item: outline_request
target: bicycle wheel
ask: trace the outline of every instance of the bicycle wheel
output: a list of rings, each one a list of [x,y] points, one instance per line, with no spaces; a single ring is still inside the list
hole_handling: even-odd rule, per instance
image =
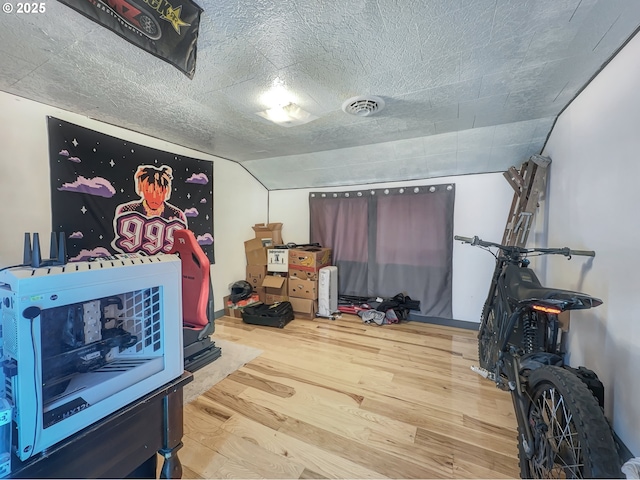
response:
[[[609,425],[602,410],[591,392],[581,380],[570,372],[560,367],[552,366],[545,366],[532,371],[528,380],[528,394],[530,398],[527,418],[534,437],[534,453],[531,459],[527,459],[522,443],[522,435],[519,435],[519,453],[521,473],[521,478],[621,478],[620,461]]]

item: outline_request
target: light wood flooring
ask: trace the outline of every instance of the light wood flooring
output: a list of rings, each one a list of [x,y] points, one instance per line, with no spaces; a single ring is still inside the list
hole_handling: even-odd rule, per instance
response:
[[[225,317],[216,320],[215,337],[261,349],[264,353],[219,383],[191,404],[185,405],[183,447],[179,452],[185,478],[511,478],[519,476],[516,440],[516,423],[510,396],[470,370],[470,366],[477,363],[476,332],[415,322],[380,326],[363,324],[358,316],[345,315],[340,319],[294,320],[283,329],[245,325],[240,319]]]

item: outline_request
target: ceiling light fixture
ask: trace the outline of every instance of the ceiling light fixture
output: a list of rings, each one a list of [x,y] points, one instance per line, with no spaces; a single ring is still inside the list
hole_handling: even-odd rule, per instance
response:
[[[295,95],[288,91],[285,86],[284,81],[277,76],[272,83],[272,87],[259,98],[264,105],[270,108],[275,107],[280,107],[296,101]]]
[[[290,127],[304,124],[309,122],[318,118],[318,117],[304,110],[294,103],[288,103],[288,104],[271,108],[261,112],[257,112],[256,114],[278,125],[285,127]]]
[[[318,118],[318,117],[304,110],[295,103],[297,97],[287,90],[283,81],[278,77],[276,77],[270,90],[263,94],[261,98],[262,103],[270,108],[255,114],[280,126],[289,127],[300,125],[307,123]]]

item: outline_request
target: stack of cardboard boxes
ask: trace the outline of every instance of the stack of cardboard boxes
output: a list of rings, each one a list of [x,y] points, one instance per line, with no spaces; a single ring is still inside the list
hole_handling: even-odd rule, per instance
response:
[[[318,276],[320,268],[331,265],[331,249],[318,247],[302,247],[294,249],[283,248],[282,234],[282,223],[270,223],[253,225],[255,237],[244,242],[247,262],[246,271],[246,280],[251,284],[254,294],[250,301],[259,301],[269,304],[284,301],[291,301],[296,318],[314,318],[317,310],[318,294]],[[235,315],[233,309],[225,309],[233,316],[241,316],[241,310]],[[227,306],[227,298],[224,305]]]
[[[331,265],[331,249],[318,247],[303,247],[288,250],[288,268],[289,278],[288,293],[296,318],[314,318],[317,311],[318,287],[318,276],[320,268]]]
[[[270,223],[268,224],[256,224],[252,227],[256,237],[244,242],[247,263],[245,280],[251,284],[254,293],[249,298],[235,304],[229,300],[229,296],[224,297],[223,301],[225,310],[225,315],[240,318],[244,307],[253,303],[261,302],[268,303],[276,294],[287,295],[287,283],[281,284],[282,280],[269,278],[267,267],[267,253],[270,247],[282,244],[281,232],[283,223]]]
[[[287,271],[278,270],[278,265],[272,265],[269,260],[273,258],[272,251],[281,252],[286,252],[286,250],[272,249],[272,247],[283,244],[281,233],[282,229],[282,223],[271,223],[267,224],[257,224],[252,227],[256,238],[244,242],[247,262],[246,273],[246,280],[252,285],[254,293],[258,294],[260,301],[269,304],[287,300]]]

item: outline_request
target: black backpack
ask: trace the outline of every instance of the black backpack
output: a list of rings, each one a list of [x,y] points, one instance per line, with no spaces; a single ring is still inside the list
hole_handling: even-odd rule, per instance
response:
[[[386,312],[391,309],[393,309],[399,321],[403,321],[407,319],[410,310],[419,310],[420,306],[420,301],[412,300],[409,296],[399,293],[390,299],[382,301],[375,310]]]

